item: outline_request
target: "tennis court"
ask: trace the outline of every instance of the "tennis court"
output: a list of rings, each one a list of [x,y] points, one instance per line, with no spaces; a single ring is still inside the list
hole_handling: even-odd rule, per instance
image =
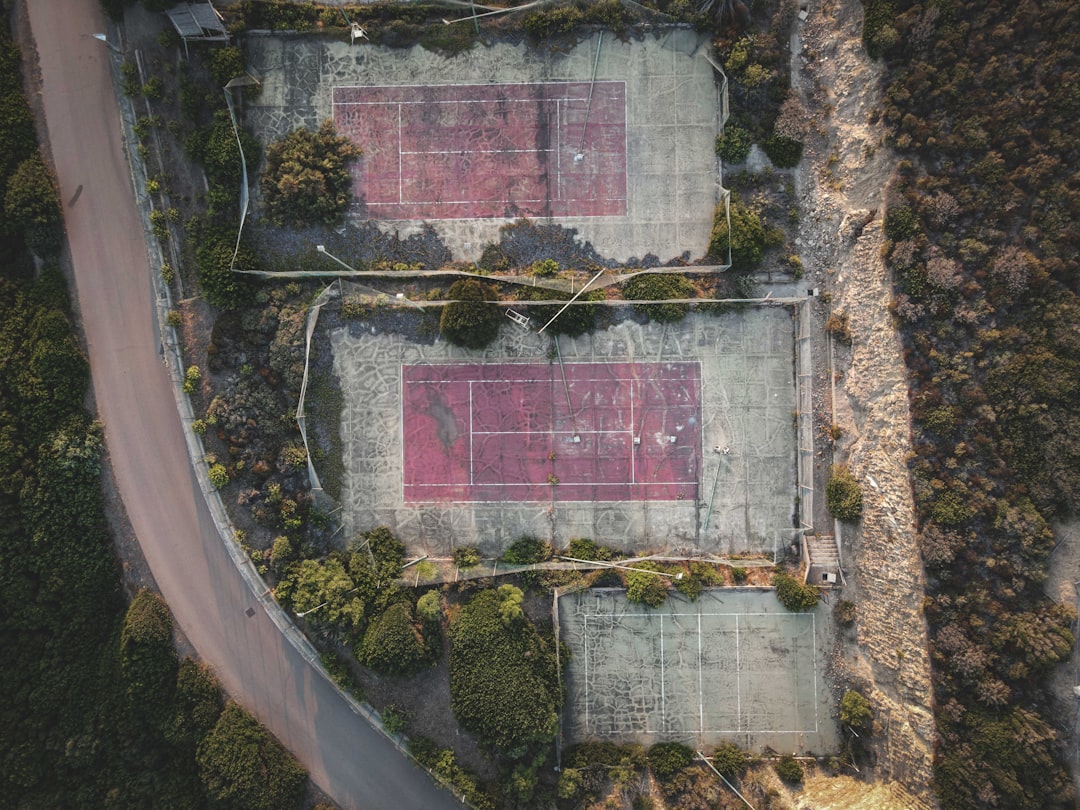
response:
[[[644,742],[691,739],[703,745],[729,739],[751,747],[769,745],[778,750],[824,750],[835,731],[829,717],[828,691],[823,679],[824,619],[819,613],[788,613],[779,605],[771,591],[720,589],[705,592],[695,603],[674,594],[659,610],[628,602],[622,589],[598,589],[562,597],[558,603],[562,638],[571,652],[564,670],[568,696],[564,732],[570,740],[597,738]]]
[[[518,363],[411,365],[402,368],[403,489],[405,502],[444,500],[475,501],[529,501],[557,499],[563,501],[697,500],[701,448],[700,363],[691,362],[668,363]]]
[[[344,86],[333,87],[333,115],[336,128],[365,151],[353,170],[355,194],[366,217],[385,220],[479,218],[522,216],[586,216],[625,215],[627,208],[626,124],[626,85],[619,81],[547,82],[470,85]]]

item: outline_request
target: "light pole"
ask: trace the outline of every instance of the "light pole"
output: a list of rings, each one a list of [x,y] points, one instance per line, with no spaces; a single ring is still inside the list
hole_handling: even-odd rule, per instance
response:
[[[302,618],[322,607],[326,606],[330,602],[326,601],[306,611],[300,612],[295,615],[299,618]]]
[[[542,4],[548,0],[534,0],[536,1],[525,5],[485,12],[480,14],[473,14],[469,16],[452,19],[443,18],[442,21],[445,25],[450,25],[459,22],[470,20],[478,20],[479,18],[501,14],[518,11],[523,11]]]
[[[352,267],[326,250],[325,245],[319,244],[315,246],[317,251],[331,259],[353,273],[360,273],[356,269]],[[413,307],[423,311],[423,307],[405,296],[402,292],[395,295],[396,299],[403,301]]]
[[[118,55],[121,55],[121,51],[107,39],[107,35],[103,33],[95,33],[91,35],[96,39],[104,43],[111,50]]]
[[[605,561],[587,560],[558,555],[558,559],[602,567],[608,567],[631,571],[635,571],[647,573],[680,581],[683,577],[683,572],[679,572],[675,574],[630,566],[622,565]]]

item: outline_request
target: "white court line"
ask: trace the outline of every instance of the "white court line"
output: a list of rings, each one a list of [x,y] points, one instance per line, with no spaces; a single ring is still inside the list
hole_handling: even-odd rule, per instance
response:
[[[474,485],[473,462],[474,451],[473,442],[473,405],[472,382],[469,382],[469,427],[470,431],[469,454],[469,465],[470,485]]]
[[[652,482],[645,484],[639,484],[624,481],[608,482],[582,481],[576,482],[560,478],[560,486],[582,486],[597,487],[616,486],[620,487],[641,486],[696,486],[697,482],[692,480],[684,481]],[[535,482],[501,482],[482,485],[489,487],[533,487],[541,484],[548,485],[547,479]],[[456,487],[460,485],[450,482],[443,483],[425,483],[405,484],[406,488]],[[467,501],[471,503],[492,502],[496,503],[501,501]],[[598,616],[606,614],[593,614]],[[674,498],[670,500],[678,500]]]
[[[474,98],[452,99],[400,100],[370,100],[348,101],[333,101],[331,105],[335,107],[364,106],[376,106],[407,105],[412,106],[462,104],[484,104],[517,103],[535,105],[538,99],[522,98],[507,98],[497,99],[482,99]],[[586,97],[564,96],[553,96],[549,98],[539,99],[543,102],[563,102],[584,101]],[[618,125],[618,121],[604,123],[608,125]]]
[[[741,668],[739,644],[739,631],[738,614],[735,614],[735,636],[736,642],[735,646],[736,656],[736,684],[737,706],[737,724],[740,731],[742,727],[741,700]]]
[[[587,630],[588,618],[586,614],[583,625],[585,656],[584,655],[585,665],[585,726],[587,731],[589,728],[589,682],[588,678],[589,672],[588,633]]]
[[[813,728],[816,734],[818,731],[818,705],[817,672],[818,666],[816,652],[816,614],[810,614],[812,621],[811,630],[812,628],[812,649],[813,671],[813,694],[814,716],[815,723]]]
[[[492,198],[488,199],[422,200],[411,200],[407,202],[383,202],[365,203],[368,208],[380,206],[407,205],[443,205],[472,204],[498,202],[503,202],[501,199]],[[565,198],[554,201],[561,203],[586,202],[595,202],[598,198],[590,197],[588,198]],[[545,198],[530,198],[526,199],[516,199],[516,203],[533,203],[550,202]],[[600,197],[599,200],[617,202],[627,200],[627,196]],[[623,215],[606,214],[597,216],[609,216],[614,217]]]
[[[403,204],[403,166],[402,147],[403,143],[402,136],[402,114],[401,105],[397,104],[397,132],[398,164],[399,194],[398,204]]]
[[[628,428],[604,430],[579,430],[575,431],[559,430],[528,430],[506,431],[475,431],[473,435],[530,435],[537,434],[555,436],[593,435],[620,434],[628,433],[632,434],[632,430]]]
[[[561,163],[561,112],[562,102],[560,99],[556,105],[556,127],[557,145],[556,150],[557,170],[556,199],[562,201]]]
[[[699,694],[699,729],[704,730],[703,711],[703,694],[702,671],[703,666],[702,653],[702,643],[701,616],[699,612],[697,619],[698,635],[698,672]]]
[[[663,613],[660,616],[660,653],[661,675],[661,696],[662,726],[666,726],[666,701],[665,678],[664,647],[663,622]]]
[[[499,149],[493,150],[489,149],[429,150],[403,151],[399,154],[410,155],[452,155],[495,154],[524,154],[553,152],[554,150],[549,148],[545,149],[536,148],[534,149]]]
[[[630,418],[631,430],[632,434],[635,427],[634,414],[634,386],[632,380],[629,387],[630,391]],[[633,450],[633,445],[631,451],[631,482],[636,482],[636,455]]]

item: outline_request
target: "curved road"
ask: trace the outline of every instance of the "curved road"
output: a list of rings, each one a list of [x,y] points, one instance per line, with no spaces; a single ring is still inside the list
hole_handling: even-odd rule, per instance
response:
[[[120,492],[150,568],[179,625],[231,696],[257,716],[307,767],[314,782],[345,808],[459,810],[462,806],[359,717],[324,678],[309,665],[281,635],[239,575],[223,547],[191,468],[168,375],[159,358],[146,246],[121,141],[120,114],[109,75],[106,46],[89,35],[106,29],[97,0],[29,0],[27,4],[41,71],[44,107],[72,254],[78,302],[89,350],[94,390]]]

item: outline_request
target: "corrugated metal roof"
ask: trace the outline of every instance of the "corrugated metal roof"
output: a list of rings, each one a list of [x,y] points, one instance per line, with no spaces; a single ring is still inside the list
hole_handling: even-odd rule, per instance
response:
[[[217,37],[228,36],[224,24],[210,1],[203,3],[181,3],[165,12],[179,34],[185,38]]]

